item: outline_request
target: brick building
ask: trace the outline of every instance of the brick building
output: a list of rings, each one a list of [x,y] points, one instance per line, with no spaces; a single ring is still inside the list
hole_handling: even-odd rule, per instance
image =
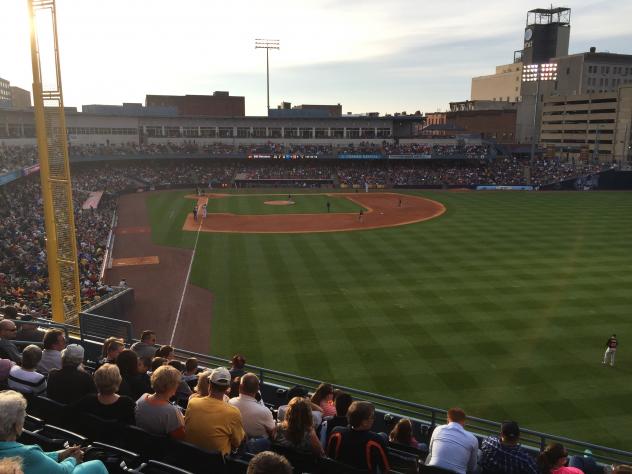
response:
[[[430,129],[439,130],[445,130],[446,134],[450,135],[466,133],[467,134],[480,134],[481,138],[494,140],[500,143],[511,144],[515,143],[516,113],[516,109],[502,109],[500,110],[472,110],[441,112],[431,113],[426,114],[426,124]]]
[[[175,107],[178,111],[178,115],[183,116],[231,117],[245,117],[245,98],[242,96],[230,96],[229,92],[221,91],[217,91],[210,95],[186,95],[182,96],[162,95],[146,95],[146,99],[145,103],[146,107]]]

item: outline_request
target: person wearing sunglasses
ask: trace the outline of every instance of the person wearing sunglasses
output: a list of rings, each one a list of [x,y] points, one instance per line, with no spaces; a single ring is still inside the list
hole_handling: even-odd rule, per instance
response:
[[[16,346],[12,341],[12,340],[16,338],[17,330],[16,324],[10,319],[4,319],[0,321],[0,357],[11,360],[17,364],[21,364],[21,356]]]

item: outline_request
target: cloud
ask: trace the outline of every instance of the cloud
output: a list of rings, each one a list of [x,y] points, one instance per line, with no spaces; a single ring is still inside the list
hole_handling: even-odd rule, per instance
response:
[[[204,94],[227,89],[233,94],[246,96],[247,114],[265,113],[265,52],[254,49],[254,37],[280,39],[281,51],[270,51],[272,105],[286,99],[296,103],[342,103],[345,110],[390,112],[444,109],[450,101],[469,99],[471,77],[493,73],[496,65],[512,62],[514,50],[521,48],[526,12],[535,6],[531,0],[488,1],[446,0],[439,2],[412,0],[307,0],[298,3],[292,0],[270,0],[266,3],[241,0],[220,4],[203,0],[188,0],[175,8],[168,0],[57,0],[63,77],[66,104],[142,102],[146,93]],[[632,38],[628,18],[632,17],[632,3],[600,0],[569,0],[572,11],[571,52],[585,51],[593,45],[602,50],[631,53]],[[0,1],[0,44],[12,45],[0,51],[1,76],[22,87],[29,87],[31,76],[26,9],[22,2]]]

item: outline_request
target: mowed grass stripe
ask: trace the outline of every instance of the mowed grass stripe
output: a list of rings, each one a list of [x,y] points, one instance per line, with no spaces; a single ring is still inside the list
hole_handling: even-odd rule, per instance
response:
[[[313,245],[317,239],[312,236],[298,234],[289,239],[292,246],[291,253],[296,256],[299,266],[306,271],[307,280],[305,288],[310,289],[307,308],[318,324],[320,331],[327,333],[327,337],[323,339],[323,343],[327,348],[328,353],[336,352],[338,362],[329,366],[331,373],[329,380],[343,385],[347,376],[351,373],[363,380],[370,379],[373,372],[373,368],[362,347],[349,341],[351,327],[346,322],[350,319],[362,318],[357,312],[353,301],[347,296],[345,287],[338,284],[335,278],[338,273],[346,271],[337,264],[337,256],[331,248],[318,245],[316,251]],[[361,332],[354,334],[354,338],[362,338]],[[319,367],[314,367],[316,373],[322,372]]]
[[[346,334],[349,344],[355,345],[361,361],[351,361],[343,362],[349,382],[340,382],[347,384],[361,380],[353,367],[360,363],[369,368],[367,388],[381,392],[388,386],[393,385],[393,377],[397,377],[396,371],[400,361],[392,346],[393,339],[399,340],[403,337],[402,333],[389,334],[383,330],[389,326],[388,309],[391,305],[390,300],[381,287],[369,286],[365,284],[365,276],[372,273],[367,264],[376,256],[370,253],[370,249],[364,249],[359,257],[354,256],[357,251],[357,239],[348,240],[346,234],[337,233],[327,235],[325,240],[331,256],[327,260],[336,263],[330,274],[331,279],[342,291],[347,304],[352,306],[353,311],[336,312],[338,327]],[[412,381],[406,378],[400,378],[397,384],[407,389],[413,389]],[[386,372],[381,369],[385,366],[392,367],[391,371]],[[345,243],[351,243],[353,251],[346,247]]]
[[[316,365],[327,378],[331,376],[330,359],[327,355],[327,351],[321,342],[320,331],[315,329],[315,319],[310,314],[305,302],[300,296],[301,282],[305,281],[301,269],[293,259],[289,265],[286,260],[289,248],[287,240],[292,236],[284,235],[266,235],[257,240],[261,244],[260,250],[267,262],[269,270],[275,270],[267,275],[271,287],[267,298],[273,301],[278,309],[276,317],[278,320],[274,326],[268,324],[267,329],[274,329],[273,333],[262,340],[275,341],[271,343],[276,349],[269,360],[277,364],[279,360],[289,361],[290,367],[304,374],[310,373]],[[265,310],[260,316],[266,317]],[[297,346],[296,341],[302,341]]]

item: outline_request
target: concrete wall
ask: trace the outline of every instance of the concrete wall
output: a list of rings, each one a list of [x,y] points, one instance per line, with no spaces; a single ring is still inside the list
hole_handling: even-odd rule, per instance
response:
[[[476,77],[472,78],[471,87],[471,100],[482,100],[503,101],[516,102],[520,100],[521,92],[521,80],[522,62],[513,64],[497,66],[497,70],[496,74]]]

